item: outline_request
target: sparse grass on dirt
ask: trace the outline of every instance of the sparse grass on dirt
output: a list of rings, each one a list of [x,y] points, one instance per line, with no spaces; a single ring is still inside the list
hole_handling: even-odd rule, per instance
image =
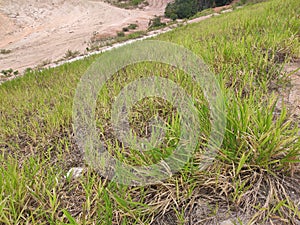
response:
[[[70,59],[75,57],[79,55],[81,53],[78,51],[73,51],[69,49],[68,51],[67,49],[67,53],[66,51],[64,58],[66,59]]]
[[[130,8],[135,8],[142,5],[142,6],[146,6],[150,3],[147,2],[147,0],[107,0],[107,2],[115,5],[121,8],[132,9]]]
[[[130,24],[126,27],[124,27],[123,26],[122,31],[127,32],[131,30],[135,30],[138,26],[137,24]]]
[[[101,47],[108,46],[115,44],[115,43],[124,42],[128,40],[133,39],[139,38],[147,34],[146,31],[135,31],[131,33],[127,34],[126,34],[122,31],[116,33],[118,34],[114,37],[103,38],[97,39],[93,39],[90,43],[88,49],[87,47],[87,51],[91,51],[100,50]]]
[[[67,171],[73,167],[84,167],[83,157],[76,145],[72,124],[72,105],[77,83],[81,77],[97,56],[91,57],[55,68],[42,71],[30,71],[23,76],[4,83],[0,87],[0,224],[216,224],[229,219],[238,224],[299,224],[300,219],[299,160],[300,147],[299,130],[299,121],[295,121],[283,105],[280,110],[276,110],[277,90],[288,83],[288,76],[283,70],[283,65],[292,59],[300,57],[299,31],[300,23],[299,16],[300,2],[293,0],[275,0],[245,7],[228,14],[221,15],[199,23],[181,27],[156,38],[176,43],[184,46],[203,58],[217,77],[226,96],[227,116],[227,125],[224,141],[213,164],[204,171],[199,171],[202,143],[195,151],[195,156],[181,171],[159,184],[142,187],[129,187],[111,182],[101,177],[90,168],[85,167],[83,175],[77,179],[65,178]],[[120,71],[109,80],[105,88],[100,92],[96,110],[97,127],[109,150],[121,160],[135,164],[147,164],[166,156],[171,152],[176,143],[178,121],[175,108],[158,98],[149,98],[139,102],[130,112],[130,123],[136,134],[143,137],[147,135],[148,121],[154,115],[159,114],[169,126],[167,138],[159,151],[142,154],[122,146],[113,135],[110,123],[111,104],[122,87],[139,77],[153,75],[167,77],[180,85],[195,99],[195,103],[201,115],[207,115],[207,106],[200,90],[183,72],[162,64],[145,62],[130,66]],[[200,121],[204,130],[200,140],[205,140],[210,124],[204,119]]]
[[[1,79],[5,80],[10,77],[18,75],[20,73],[16,70],[14,70],[10,68],[11,69],[6,70],[2,70],[0,73],[0,82],[3,80]]]

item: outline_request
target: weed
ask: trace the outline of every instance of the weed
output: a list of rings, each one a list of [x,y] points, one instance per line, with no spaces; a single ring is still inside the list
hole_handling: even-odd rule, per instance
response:
[[[80,54],[80,52],[78,51],[67,50],[67,52],[66,52],[64,57],[65,59],[69,59],[74,58]]]
[[[127,29],[134,30],[139,26],[136,24],[131,24],[127,27],[129,28]]]
[[[125,35],[125,33],[121,31],[119,32],[117,32],[117,36],[120,37],[124,37]]]
[[[19,74],[19,71],[17,70],[14,71],[14,70],[10,68],[11,69],[3,70],[1,71],[0,74],[1,75],[5,77],[10,77],[15,76]]]

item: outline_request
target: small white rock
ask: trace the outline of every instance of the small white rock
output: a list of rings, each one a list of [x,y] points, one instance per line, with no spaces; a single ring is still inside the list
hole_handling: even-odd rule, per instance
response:
[[[65,177],[66,178],[70,178],[70,176],[74,179],[79,177],[81,176],[84,169],[80,167],[74,167],[70,169],[67,173]]]

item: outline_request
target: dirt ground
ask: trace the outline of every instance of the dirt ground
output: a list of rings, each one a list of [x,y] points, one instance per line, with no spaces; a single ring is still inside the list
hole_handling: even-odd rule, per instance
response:
[[[286,101],[289,105],[290,106],[289,108],[293,114],[294,115],[299,117],[300,120],[300,59],[296,60],[297,61],[292,62],[285,67],[285,71],[289,73],[292,73],[290,77],[291,78],[291,82],[290,87],[288,91],[288,93],[286,93]]]
[[[118,8],[100,0],[0,0],[0,49],[11,50],[11,53],[5,54],[0,54],[0,70],[12,68],[21,72],[27,68],[39,65],[46,61],[52,62],[63,57],[68,50],[77,51],[84,53],[92,36],[96,33],[114,36],[119,31],[125,26],[131,23],[137,23],[140,29],[146,29],[149,21],[154,15],[163,15],[166,4],[171,0],[148,0],[149,5],[142,9],[135,9],[129,10]]]

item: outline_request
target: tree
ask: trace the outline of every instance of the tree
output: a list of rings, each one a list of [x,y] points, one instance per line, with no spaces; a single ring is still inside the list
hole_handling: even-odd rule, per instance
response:
[[[184,18],[188,18],[194,15],[198,12],[198,7],[197,0],[175,0],[175,2],[173,3],[168,3],[168,4],[165,11],[165,16],[171,18],[175,18],[176,16],[174,15],[177,15],[177,18],[181,18],[180,19]]]
[[[196,14],[196,13],[205,9],[217,6],[221,6],[227,4],[228,4],[233,0],[174,0],[176,1],[172,3],[168,3],[168,4],[165,10],[165,16],[174,20],[178,18],[182,19],[184,18],[188,18]]]

